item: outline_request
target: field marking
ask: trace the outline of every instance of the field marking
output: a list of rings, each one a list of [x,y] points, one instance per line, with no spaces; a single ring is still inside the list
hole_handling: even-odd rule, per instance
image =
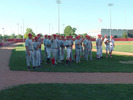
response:
[[[124,55],[133,56],[133,53],[123,52],[115,51],[114,50],[112,54]],[[92,49],[92,51],[97,52],[97,50],[96,49]],[[103,53],[106,53],[106,50],[103,50]]]

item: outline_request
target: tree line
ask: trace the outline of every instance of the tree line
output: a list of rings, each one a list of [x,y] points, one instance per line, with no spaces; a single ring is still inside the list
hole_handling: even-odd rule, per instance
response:
[[[31,33],[32,33],[33,37],[34,37],[38,34],[35,34],[31,28],[27,28],[25,33],[24,36],[24,38],[22,34],[15,35],[14,33],[10,35],[6,35],[2,36],[0,33],[0,39],[24,39],[22,38],[27,39],[28,38],[28,34]],[[74,37],[74,39],[77,35],[81,35],[84,39],[87,34],[87,33],[80,34],[76,34],[76,30],[77,30],[74,26],[73,28],[69,25],[65,27],[64,32],[65,33],[54,33],[57,35],[66,36],[70,36],[70,35]],[[128,38],[127,34],[126,33],[125,31],[122,36],[122,38]],[[43,34],[42,33],[38,33],[42,35],[43,38]],[[47,34],[48,36],[49,34],[48,34],[46,32],[45,36]],[[117,38],[117,36],[114,36],[114,38]],[[50,36],[51,35],[52,35],[51,33]]]

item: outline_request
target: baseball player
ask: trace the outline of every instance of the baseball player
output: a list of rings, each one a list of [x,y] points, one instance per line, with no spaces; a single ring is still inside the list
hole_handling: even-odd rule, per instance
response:
[[[97,51],[96,58],[99,59],[100,57],[100,51],[101,43],[100,34],[98,34],[98,38],[96,40],[96,47]]]
[[[57,61],[60,62],[60,35],[57,35]]]
[[[87,60],[88,58],[87,48],[86,45],[88,41],[88,37],[87,39],[88,35],[86,35],[86,37],[83,42],[84,50],[84,59]]]
[[[80,36],[77,36],[75,42],[75,46],[76,58],[76,63],[80,62],[80,53],[81,45],[81,41]]]
[[[67,39],[65,43],[67,56],[66,57],[66,65],[70,64],[69,63],[71,50],[71,42],[69,41],[70,37],[68,36],[65,38]]]
[[[100,49],[100,58],[103,58],[102,53],[103,48],[102,50],[102,48],[103,38],[100,34],[100,40],[101,44]]]
[[[33,69],[37,68],[35,67],[34,58],[33,45],[32,38],[32,34],[30,32],[28,35],[28,40],[27,38],[25,42],[26,52],[26,57],[28,70],[32,69],[30,67],[30,61],[32,63]]]
[[[112,57],[110,49],[110,42],[107,38],[107,35],[103,36],[106,38],[104,40],[106,52],[106,58],[108,58],[108,50],[111,58]]]
[[[43,40],[44,45],[44,49],[45,61],[47,64],[47,56],[46,47],[46,43],[48,39],[48,36],[47,35],[43,36],[46,38]]]
[[[69,42],[70,40],[71,50],[70,57],[70,61],[74,61],[73,54],[73,41],[72,36],[68,36],[70,37],[70,38]]]
[[[111,55],[113,50],[114,50],[114,45],[115,47],[113,37],[112,35],[111,38],[110,45]]]
[[[35,64],[36,68],[39,67],[39,69],[41,64],[40,63],[40,53],[39,48],[41,44],[41,43],[38,42],[38,37],[35,37],[35,41],[33,45],[34,49],[34,54]]]
[[[92,58],[92,46],[91,37],[90,36],[86,37],[88,38],[88,44],[86,45],[87,47],[88,53],[89,51],[90,60],[94,60]]]
[[[57,55],[58,43],[57,45],[58,42],[56,38],[56,34],[53,34],[53,40],[52,38],[51,43],[52,55],[52,65],[55,66],[53,65],[57,64],[56,59]]]
[[[43,62],[43,58],[42,54],[41,45],[39,46],[40,56],[40,62],[42,63]],[[41,35],[39,34],[37,36],[38,38],[38,42],[41,44],[42,43],[41,39]]]
[[[80,49],[80,55],[82,58],[84,54],[83,53],[83,45],[82,47],[83,38],[79,35],[81,43],[80,46],[81,46]]]
[[[46,46],[47,58],[47,63],[49,64],[50,63],[51,53],[51,36],[49,34],[48,39],[46,42]]]
[[[60,58],[61,62],[64,62],[65,48],[65,40],[63,35],[61,38],[62,40],[60,42]]]

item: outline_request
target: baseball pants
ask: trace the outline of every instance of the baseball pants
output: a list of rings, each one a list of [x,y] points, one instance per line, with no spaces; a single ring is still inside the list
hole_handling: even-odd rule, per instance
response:
[[[79,63],[80,59],[80,49],[76,49],[76,61],[78,61]]]
[[[60,48],[60,60],[64,60],[65,51],[64,47],[62,52],[62,48]]]
[[[34,59],[34,55],[33,51],[29,51],[30,53],[30,54],[29,56],[27,51],[26,50],[26,54],[27,66],[30,66],[30,62],[31,62],[33,67],[35,66]]]
[[[34,51],[34,55],[35,59],[34,57],[35,61],[35,65],[36,67],[41,65],[40,62],[40,57],[41,59],[40,54],[40,52],[38,51]]]

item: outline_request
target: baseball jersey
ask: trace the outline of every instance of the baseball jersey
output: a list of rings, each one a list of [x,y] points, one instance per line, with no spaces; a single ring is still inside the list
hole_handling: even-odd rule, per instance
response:
[[[49,39],[45,39],[44,38],[43,43],[46,44],[46,41]]]
[[[65,41],[63,40],[60,41],[60,46],[61,48],[65,48]]]
[[[46,48],[51,48],[51,40],[48,39],[46,42]],[[47,46],[48,45],[50,46]]]
[[[71,43],[69,40],[66,40],[65,42],[66,48],[69,48],[71,49],[71,45],[70,47]],[[67,47],[67,46],[68,46],[69,47]]]
[[[55,39],[57,40],[57,46],[60,47],[60,40],[59,39]]]
[[[88,40],[86,45],[87,49],[91,49],[92,47],[92,42],[89,40]]]
[[[100,44],[102,47],[102,40],[101,38],[100,41],[101,44]]]
[[[33,44],[32,39],[28,39],[30,38],[26,39],[25,44],[25,46],[27,46],[29,50],[33,50]]]
[[[86,42],[89,40],[85,39],[84,38],[83,45],[86,45]]]
[[[76,38],[75,43],[75,45],[76,49],[80,49],[81,47],[81,45],[76,45],[79,43],[81,43],[81,40],[77,40]]]
[[[41,43],[41,38],[40,39],[39,37],[38,42]]]
[[[110,46],[114,46],[114,41],[115,40],[111,39]]]
[[[40,43],[38,42],[34,42],[33,45],[34,51],[38,51],[39,49],[36,48],[38,47]]]
[[[109,42],[107,42],[108,40],[106,37],[104,40],[104,44],[106,41],[105,47],[108,46],[109,46]]]
[[[68,40],[70,41],[70,45],[73,45],[73,40]]]
[[[96,41],[96,43],[99,45],[97,46],[101,46],[101,39],[97,38]]]
[[[58,43],[56,39],[52,39],[54,40],[51,40],[51,48],[53,49],[57,49],[58,45],[56,44]]]

